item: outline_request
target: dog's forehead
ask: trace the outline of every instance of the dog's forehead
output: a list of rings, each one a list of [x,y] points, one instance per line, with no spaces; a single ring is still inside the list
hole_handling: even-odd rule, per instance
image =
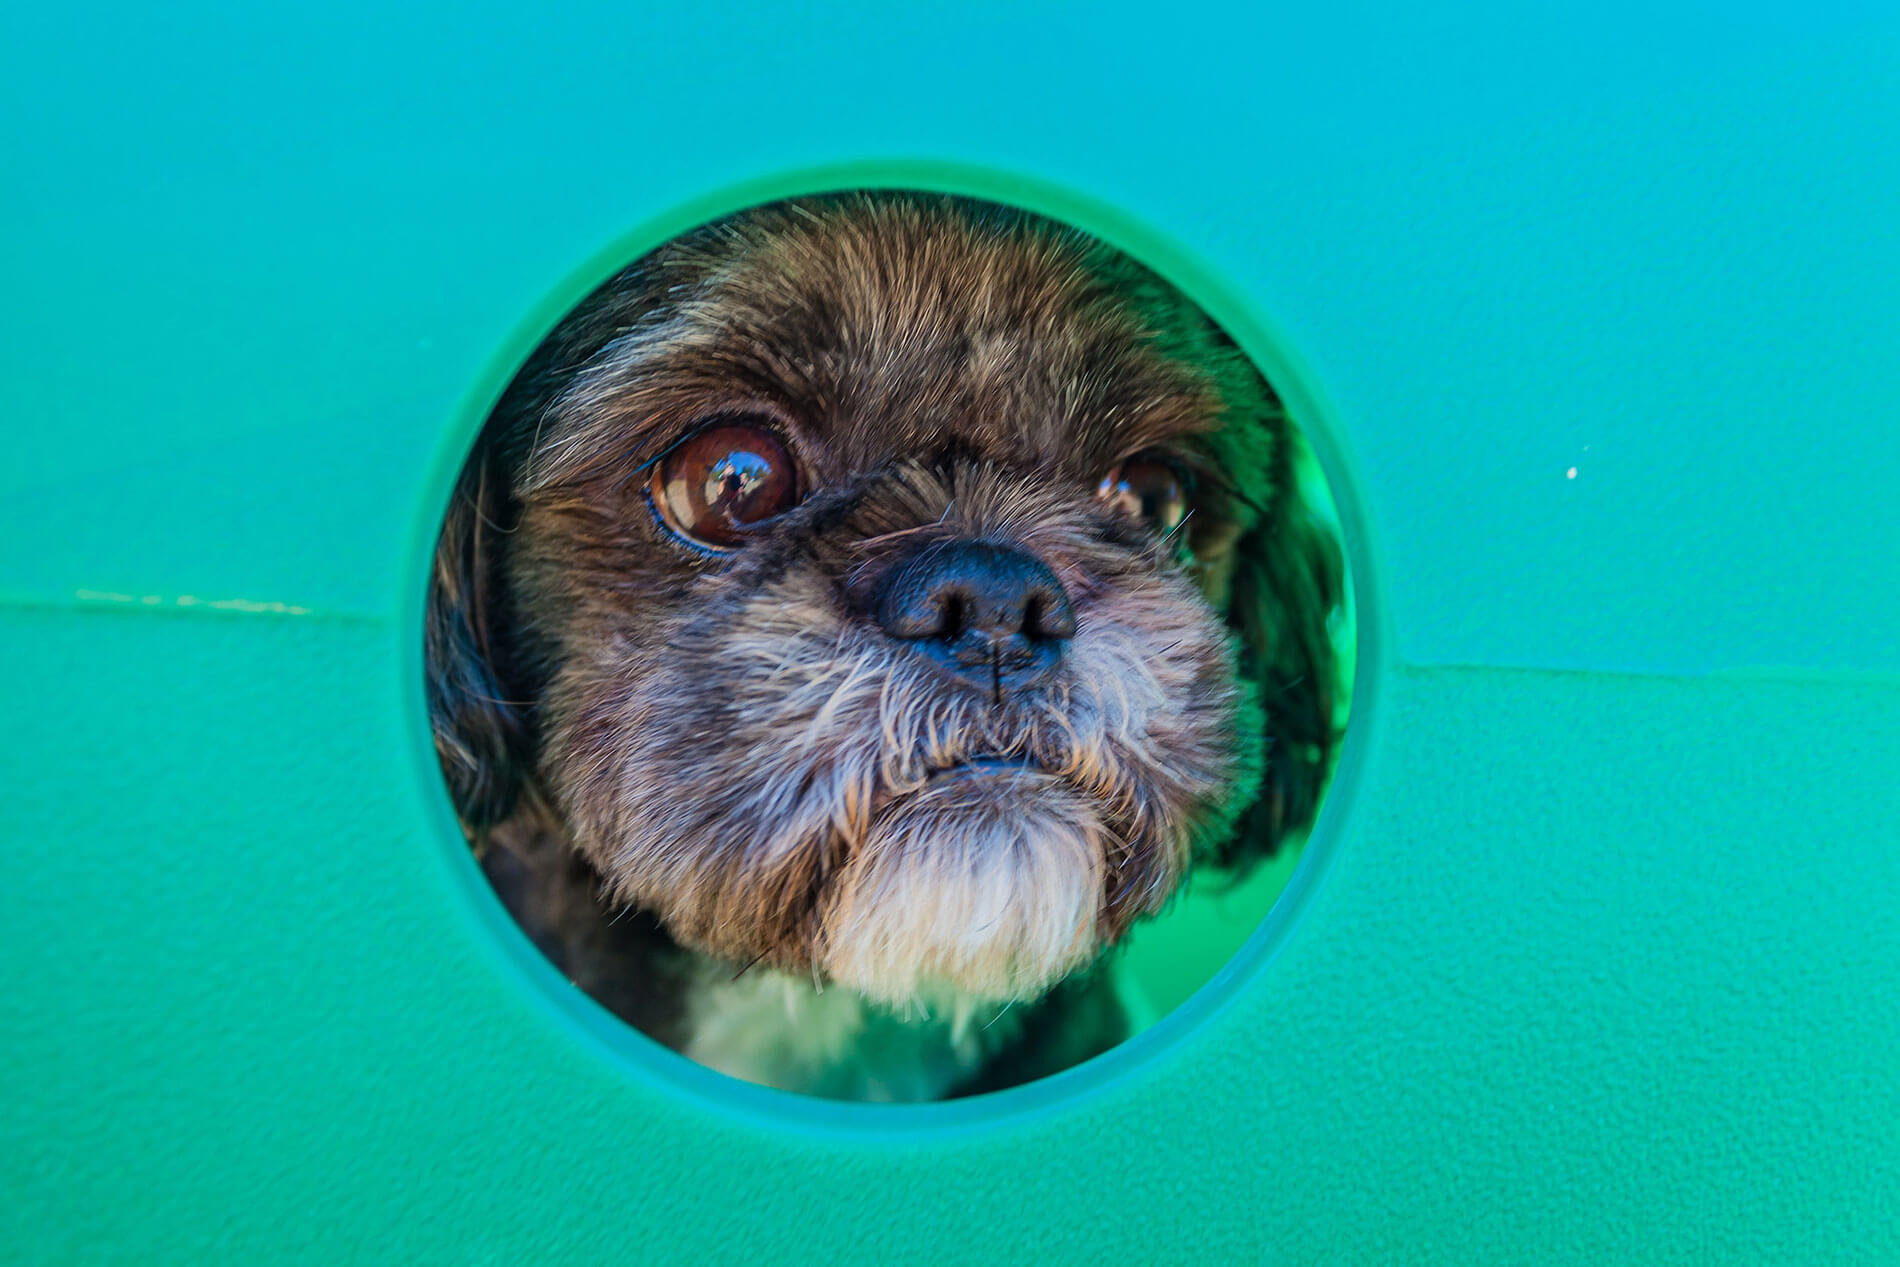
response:
[[[780,416],[815,483],[840,484],[894,462],[967,458],[1047,474],[1092,490],[1112,464],[1147,449],[1165,448],[1253,484],[1271,450],[1268,428],[1231,425],[1280,410],[1270,390],[1204,313],[1156,275],[1092,238],[1024,213],[950,198],[866,196],[770,205],[703,228],[671,242],[609,282],[550,338],[514,393],[510,444],[523,457],[518,492],[525,494],[600,481],[619,486],[712,418],[754,412]]]
[[[1093,472],[1120,457],[1217,424],[1218,394],[1196,364],[1172,351],[1167,324],[1184,316],[1161,283],[1083,237],[1030,218],[982,218],[955,204],[881,203],[769,217],[728,239],[730,254],[707,278],[694,312],[703,336],[724,344],[735,358],[773,367],[773,382],[800,423],[817,431],[835,461],[858,470],[951,448],[1043,469]]]

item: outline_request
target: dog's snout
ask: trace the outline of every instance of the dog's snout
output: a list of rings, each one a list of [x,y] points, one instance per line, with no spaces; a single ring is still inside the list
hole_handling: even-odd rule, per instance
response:
[[[927,548],[893,572],[877,597],[874,616],[891,637],[909,641],[958,680],[995,694],[1031,684],[1059,661],[1065,642],[1075,635],[1076,621],[1069,597],[1057,576],[1035,556],[1019,548],[984,541],[957,540]]]

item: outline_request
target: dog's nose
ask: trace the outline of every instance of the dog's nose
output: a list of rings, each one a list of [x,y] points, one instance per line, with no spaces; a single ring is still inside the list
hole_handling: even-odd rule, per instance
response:
[[[894,570],[876,597],[875,616],[881,627],[894,638],[909,641],[956,679],[999,698],[1004,690],[1027,687],[1054,667],[1077,627],[1073,608],[1060,580],[1043,562],[1022,549],[978,540],[956,540],[931,546]]]

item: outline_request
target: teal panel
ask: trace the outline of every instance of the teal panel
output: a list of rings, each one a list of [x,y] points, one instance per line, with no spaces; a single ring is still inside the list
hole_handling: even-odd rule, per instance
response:
[[[1900,849],[1900,563],[1895,563],[1900,251],[1900,20],[1868,8],[1776,15],[1650,4],[1537,17],[1506,8],[1166,10],[959,6],[954,15],[774,6],[381,9],[344,3],[308,9],[7,9],[0,24],[0,338],[7,461],[0,473],[0,775],[8,793],[0,906],[0,1243],[23,1261],[316,1259],[1045,1261],[1900,1261]],[[1284,898],[1230,969],[1138,1040],[1061,1077],[976,1102],[902,1110],[820,1103],[733,1084],[662,1053],[564,986],[507,921],[459,849],[420,725],[421,580],[450,477],[494,394],[555,316],[613,266],[702,216],[758,197],[864,182],[962,189],[1070,218],[1165,269],[1232,328],[1286,388],[1334,480],[1361,590],[1360,702],[1337,790]]]

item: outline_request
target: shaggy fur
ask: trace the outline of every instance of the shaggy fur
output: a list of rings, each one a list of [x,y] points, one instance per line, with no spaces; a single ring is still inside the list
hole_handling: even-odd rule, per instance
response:
[[[1270,388],[1201,312],[1149,272],[1091,239],[1023,213],[960,199],[890,194],[799,200],[748,211],[675,240],[610,280],[549,336],[505,395],[464,470],[441,539],[428,623],[429,703],[452,796],[504,901],[560,968],[619,1015],[703,1063],[776,1086],[855,1098],[933,1098],[1010,1084],[1094,1054],[1125,1028],[1097,962],[1137,920],[1162,908],[1194,866],[1243,867],[1309,824],[1336,742],[1337,665],[1327,623],[1339,600],[1338,548],[1298,496],[1296,438]],[[1075,619],[1048,672],[975,689],[880,623],[878,603],[903,568],[954,542],[982,542],[1026,555],[1059,582]],[[648,492],[652,466],[706,425],[735,420],[774,431],[794,458],[802,499],[725,550],[705,549],[670,529]],[[1105,475],[1136,455],[1183,472],[1192,514],[1167,533],[1115,509],[1097,495]]]

